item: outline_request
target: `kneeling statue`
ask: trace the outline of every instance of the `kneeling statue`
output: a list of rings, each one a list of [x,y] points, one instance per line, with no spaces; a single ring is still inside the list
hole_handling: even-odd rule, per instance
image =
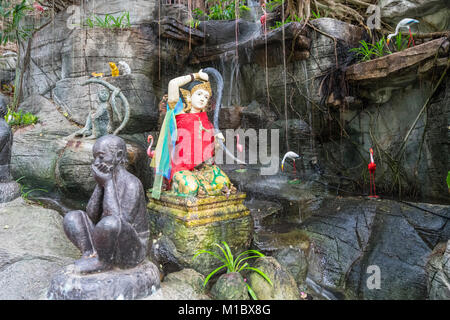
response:
[[[64,230],[67,236],[82,253],[82,258],[74,262],[76,272],[83,274],[108,270],[116,266],[120,268],[131,268],[142,262],[146,256],[149,236],[149,228],[146,210],[146,204],[143,187],[139,179],[127,171],[124,167],[127,157],[126,144],[119,136],[107,135],[98,139],[93,147],[94,162],[92,166],[92,173],[97,184],[85,211],[72,211],[66,214],[63,222]]]

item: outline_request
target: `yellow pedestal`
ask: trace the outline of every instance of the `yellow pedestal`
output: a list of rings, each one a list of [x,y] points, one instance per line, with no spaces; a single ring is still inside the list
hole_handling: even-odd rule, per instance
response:
[[[245,193],[232,194],[228,198],[224,196],[212,196],[203,198],[189,197],[181,197],[169,192],[163,192],[159,200],[151,198],[151,193],[149,197],[148,210],[153,231],[157,234],[161,233],[169,238],[174,244],[179,255],[180,264],[187,268],[193,268],[199,272],[207,274],[222,264],[217,259],[207,254],[201,254],[193,260],[192,258],[198,250],[204,249],[216,251],[215,243],[227,242],[235,256],[250,247],[253,231],[253,221],[249,210],[243,203],[246,197]]]

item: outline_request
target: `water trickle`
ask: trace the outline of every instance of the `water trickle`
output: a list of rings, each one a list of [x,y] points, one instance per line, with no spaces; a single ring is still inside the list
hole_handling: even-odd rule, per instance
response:
[[[223,106],[240,105],[241,101],[240,96],[238,81],[240,74],[239,70],[240,70],[239,58],[235,54],[228,52],[224,52],[220,57],[218,69],[223,76],[225,82],[224,86],[229,89],[225,89],[224,94],[225,101],[223,102]]]
[[[259,20],[261,13],[262,12],[260,7],[259,0],[247,0],[247,7],[250,9],[249,14],[249,20],[255,22],[260,23]]]

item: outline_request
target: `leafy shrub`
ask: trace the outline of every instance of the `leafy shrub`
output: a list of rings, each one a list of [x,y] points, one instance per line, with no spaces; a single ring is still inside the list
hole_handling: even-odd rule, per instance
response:
[[[14,112],[10,110],[12,109],[8,109],[8,111],[6,115],[5,114],[5,119],[8,124],[12,126],[24,126],[33,124],[37,123],[38,119],[38,117],[29,112],[23,113],[23,111],[19,109],[19,112]]]
[[[209,20],[229,20],[236,19],[236,0],[206,0],[206,4],[214,4],[207,10],[209,10],[207,13],[198,8],[193,10],[194,16],[197,18],[202,18],[206,17]],[[246,11],[251,10],[243,4],[239,4],[238,8],[239,11],[244,10]]]
[[[366,41],[362,40],[360,42],[360,47],[350,49],[349,51],[352,52],[356,53],[356,54],[360,60],[361,61],[368,61],[375,57],[377,58],[385,55],[391,53],[389,50],[385,50],[386,42],[385,38],[384,37],[374,44],[368,43]]]
[[[126,12],[120,15],[121,16],[116,17],[110,14],[107,14],[102,18],[98,16],[94,15],[90,17],[88,17],[85,21],[86,25],[91,28],[98,27],[103,28],[114,29],[130,27],[131,26],[129,12]],[[124,20],[126,17],[126,21]]]
[[[220,260],[224,264],[214,270],[206,277],[203,285],[205,286],[211,277],[216,273],[224,268],[227,268],[227,273],[237,272],[238,273],[244,270],[248,270],[256,272],[262,276],[270,285],[273,285],[271,281],[264,272],[257,268],[251,267],[249,266],[248,262],[242,263],[246,260],[261,257],[265,255],[256,250],[249,250],[245,251],[239,254],[235,259],[227,243],[223,241],[224,248],[217,243],[213,244],[218,247],[223,254],[223,258],[214,252],[206,250],[200,250],[194,255],[193,260],[199,255],[203,253],[209,254]],[[247,289],[251,297],[255,300],[258,300],[254,292],[248,283],[246,282]]]

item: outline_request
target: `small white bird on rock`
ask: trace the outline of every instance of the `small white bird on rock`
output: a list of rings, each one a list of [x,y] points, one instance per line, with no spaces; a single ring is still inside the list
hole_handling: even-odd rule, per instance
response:
[[[390,39],[395,36],[399,33],[400,29],[408,29],[408,30],[410,34],[410,39],[408,43],[408,48],[411,41],[412,40],[414,47],[414,40],[412,36],[411,29],[411,25],[418,23],[419,23],[419,21],[415,19],[409,18],[404,18],[406,19],[402,19],[397,25],[394,34],[389,34],[387,37],[387,45],[389,45]]]
[[[290,151],[284,155],[284,156],[282,160],[281,167],[281,168],[283,172],[284,163],[287,158],[289,158],[293,160],[294,162],[294,174],[296,171],[295,164],[295,160],[300,158],[300,156],[294,152]]]
[[[121,70],[123,75],[131,74],[131,69],[128,64],[124,61],[121,61],[118,63],[120,67],[120,71]]]

